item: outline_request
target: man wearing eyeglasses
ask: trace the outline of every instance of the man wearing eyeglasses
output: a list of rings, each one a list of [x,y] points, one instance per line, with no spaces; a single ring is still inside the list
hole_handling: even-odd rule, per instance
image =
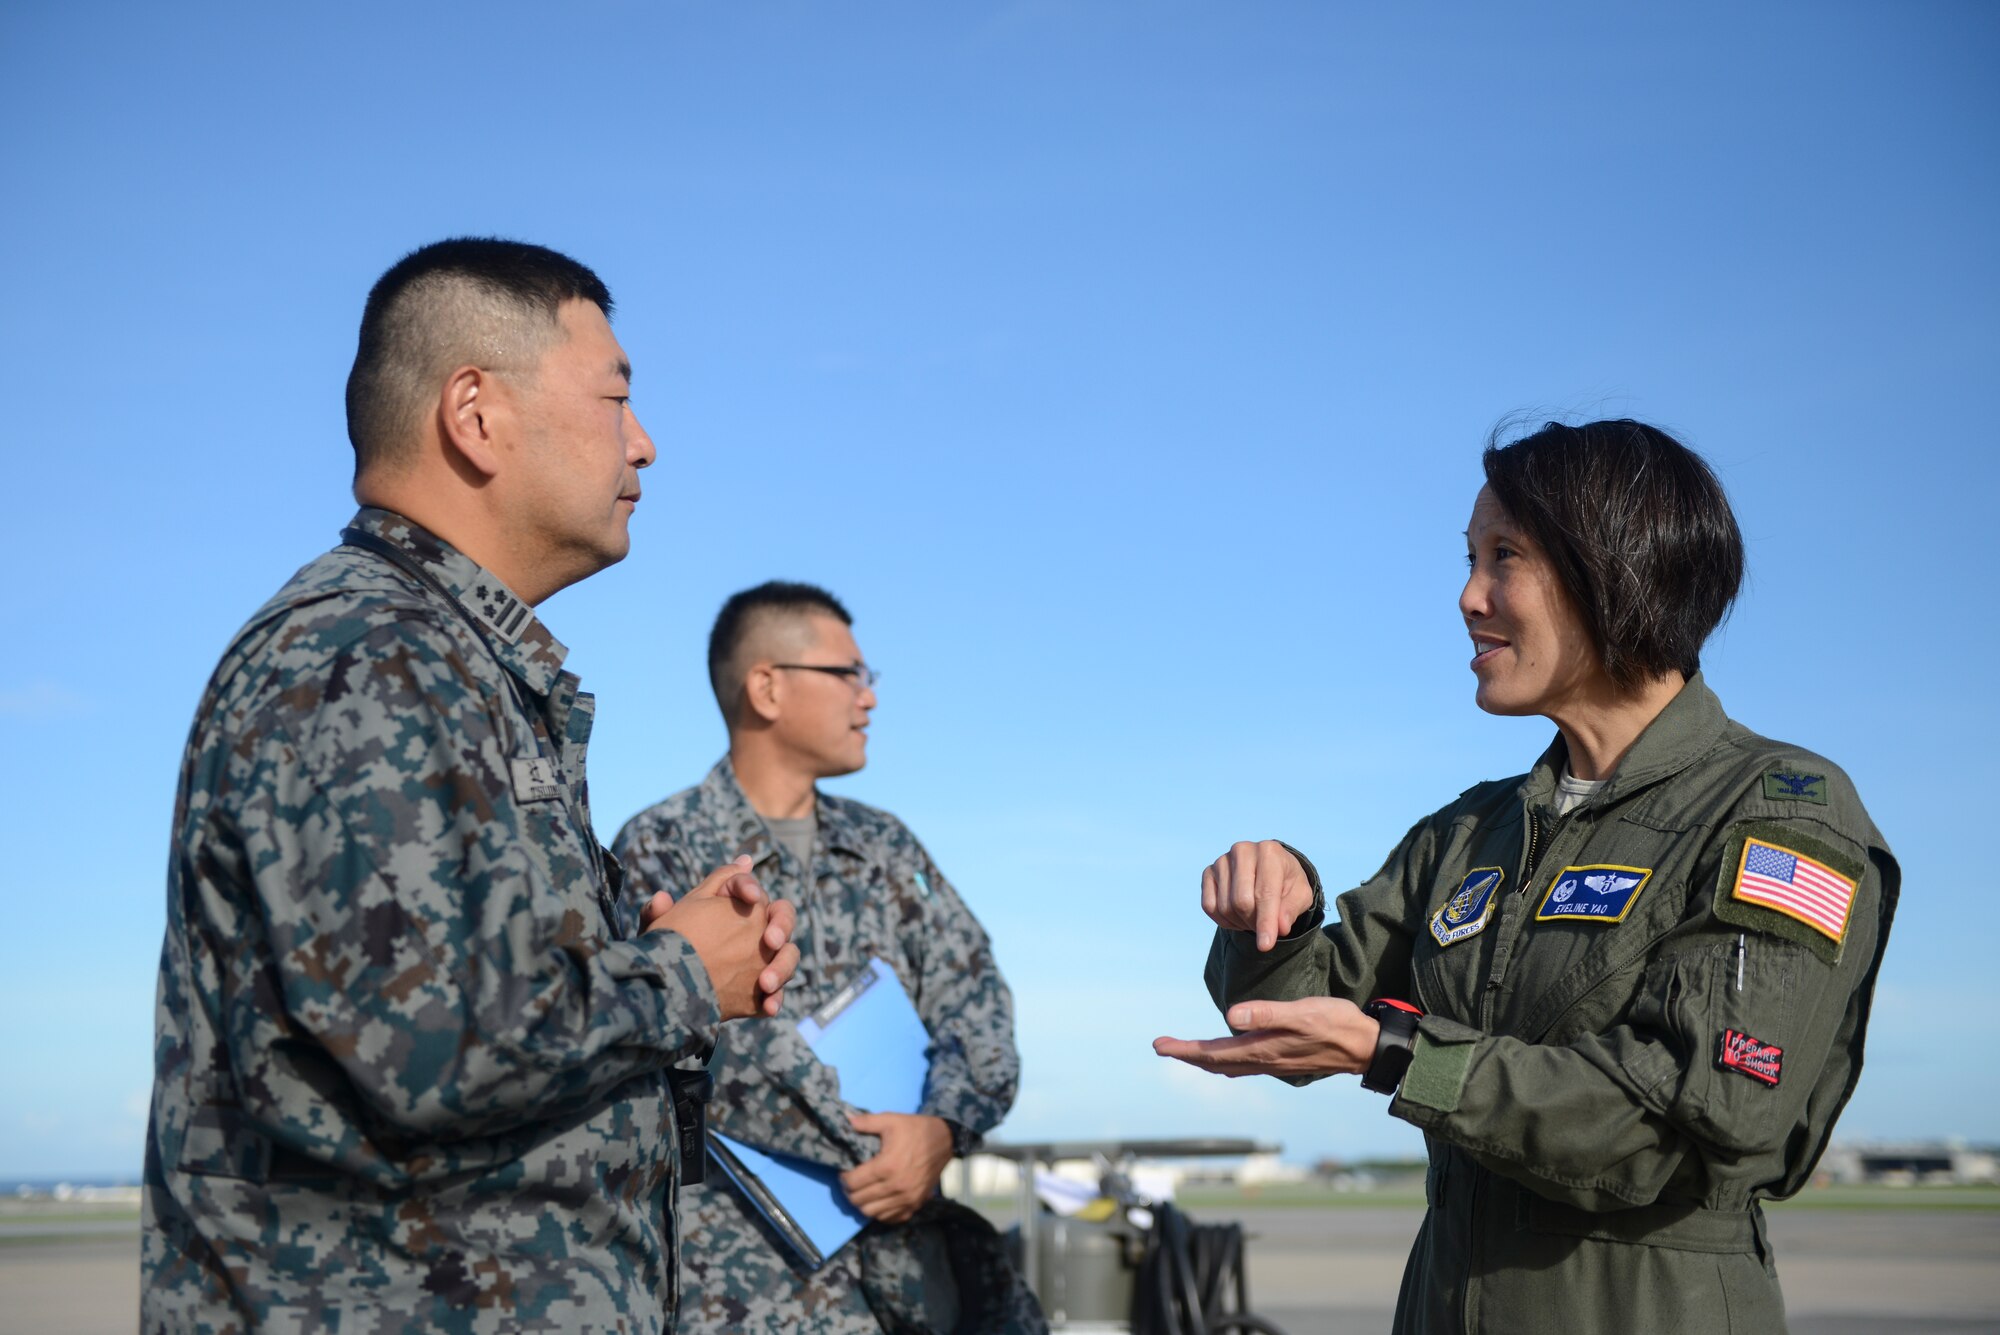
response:
[[[878,674],[864,663],[847,610],[825,589],[773,581],[736,594],[720,610],[709,643],[709,673],[728,731],[729,751],[702,782],[634,816],[614,841],[633,899],[686,892],[707,868],[746,855],[769,894],[797,904],[800,959],[786,1015],[729,1026],[714,1055],[710,1126],[746,1142],[838,1169],[850,1202],[874,1223],[811,1273],[759,1228],[754,1210],[714,1173],[705,1186],[683,1188],[681,1332],[828,1332],[838,1335],[961,1328],[1037,1331],[1046,1328],[1032,1297],[1004,1260],[989,1225],[937,1195],[942,1170],[1002,1119],[1015,1097],[1018,1075],[1010,996],[982,928],[909,830],[890,813],[818,790],[818,781],[862,769]],[[837,1082],[798,1034],[796,1020],[831,999],[877,956],[894,967],[933,1040],[923,1104],[917,1114],[862,1113],[841,1101]]]

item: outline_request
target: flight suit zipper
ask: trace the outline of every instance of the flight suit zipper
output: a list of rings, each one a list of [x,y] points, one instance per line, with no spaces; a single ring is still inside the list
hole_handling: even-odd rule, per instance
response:
[[[1497,996],[1509,972],[1525,926],[1522,917],[1528,912],[1526,892],[1533,883],[1540,858],[1557,846],[1579,816],[1588,819],[1587,809],[1580,808],[1554,819],[1545,835],[1536,810],[1524,808],[1528,829],[1527,850],[1520,877],[1511,902],[1503,904],[1500,910],[1499,938],[1478,1004],[1478,1025],[1490,1031]]]
[[[1510,964],[1518,929],[1512,921],[1514,905],[1504,905],[1502,909],[1501,946],[1487,978],[1479,1004],[1480,1027],[1490,1030],[1495,999]],[[1515,893],[1515,901],[1524,903],[1522,897],[1533,878],[1543,847],[1541,821],[1534,810],[1523,805],[1528,827],[1527,849]],[[1483,1245],[1479,1213],[1481,1202],[1482,1170],[1474,1166],[1469,1169],[1465,1200],[1465,1216],[1468,1241],[1475,1252]],[[1458,1316],[1461,1329],[1472,1330],[1472,1301],[1471,1288],[1474,1257],[1469,1256],[1458,1290]],[[1547,842],[1552,844],[1566,823],[1566,818],[1556,821]]]
[[[1517,895],[1524,894],[1533,877],[1540,853],[1539,844],[1541,825],[1538,815],[1530,809],[1527,813],[1529,830],[1528,847],[1523,870],[1515,891]]]

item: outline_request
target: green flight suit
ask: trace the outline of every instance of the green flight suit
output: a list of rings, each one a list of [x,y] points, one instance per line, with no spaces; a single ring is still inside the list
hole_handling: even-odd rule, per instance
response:
[[[1315,905],[1269,953],[1258,954],[1251,933],[1217,932],[1206,975],[1216,1004],[1322,995],[1405,999],[1423,1009],[1413,1060],[1388,1111],[1426,1131],[1428,1211],[1404,1274],[1396,1332],[1771,1332],[1784,1330],[1783,1302],[1759,1202],[1790,1197],[1806,1183],[1858,1078],[1870,1002],[1899,889],[1899,868],[1843,773],[1820,756],[1758,736],[1730,720],[1697,674],[1640,737],[1605,786],[1562,818],[1552,804],[1566,751],[1559,737],[1527,776],[1480,784],[1414,826],[1372,879],[1338,898],[1339,921],[1324,923],[1324,896],[1309,864]]]

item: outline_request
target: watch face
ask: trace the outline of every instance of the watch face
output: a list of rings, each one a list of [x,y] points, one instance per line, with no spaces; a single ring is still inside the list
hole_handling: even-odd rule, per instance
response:
[[[1398,1032],[1413,1032],[1421,1013],[1384,998],[1377,998],[1367,1003],[1363,1008],[1365,1014],[1386,1024],[1393,1023]]]

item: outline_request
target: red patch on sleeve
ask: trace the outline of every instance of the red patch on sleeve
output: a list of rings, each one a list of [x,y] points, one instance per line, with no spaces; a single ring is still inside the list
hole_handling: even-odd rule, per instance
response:
[[[1733,1070],[1773,1087],[1779,1084],[1783,1053],[1780,1047],[1767,1044],[1747,1034],[1726,1028],[1722,1033],[1717,1065],[1724,1070]]]

